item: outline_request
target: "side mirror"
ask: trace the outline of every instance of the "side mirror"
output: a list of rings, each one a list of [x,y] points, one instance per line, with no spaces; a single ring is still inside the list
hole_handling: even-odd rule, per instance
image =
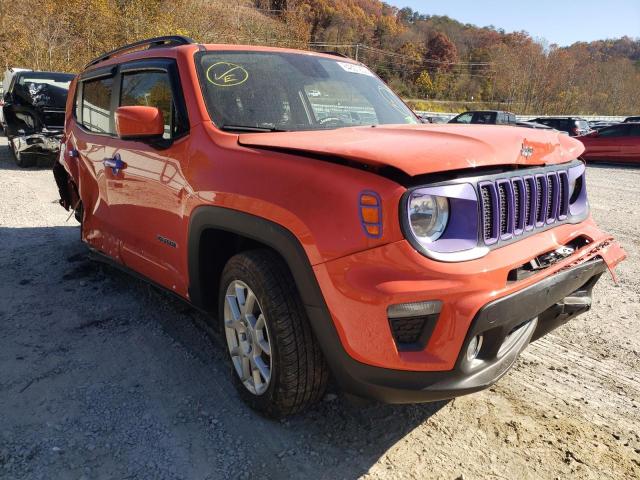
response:
[[[148,140],[162,138],[164,131],[164,121],[162,113],[159,108],[146,106],[124,106],[117,108],[115,115],[116,131],[119,138],[126,139],[143,139]]]

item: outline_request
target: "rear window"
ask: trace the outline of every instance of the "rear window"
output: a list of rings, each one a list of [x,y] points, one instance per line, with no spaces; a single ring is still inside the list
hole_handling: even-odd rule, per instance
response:
[[[42,85],[48,85],[68,90],[70,83],[74,76],[70,74],[39,72],[30,72],[30,73],[21,75],[18,80],[17,85],[24,85],[35,84]]]
[[[95,133],[101,133],[112,134],[111,121],[111,97],[113,86],[113,77],[107,77],[83,82],[81,109],[82,115],[82,126],[88,130]]]

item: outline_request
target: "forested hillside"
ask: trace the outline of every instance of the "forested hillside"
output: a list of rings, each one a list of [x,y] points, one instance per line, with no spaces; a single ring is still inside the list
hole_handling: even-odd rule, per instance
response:
[[[406,98],[431,100],[426,106],[432,107],[442,101],[456,101],[469,105],[474,102],[507,108],[518,113],[569,113],[622,115],[640,112],[640,39],[625,38],[575,44],[566,48],[540,43],[524,32],[505,32],[497,28],[481,28],[448,18],[391,7],[377,0],[85,0],[1,0],[0,5],[0,61],[2,65],[77,72],[86,61],[104,51],[144,37],[173,33],[185,34],[205,43],[256,43],[341,52],[366,63]]]

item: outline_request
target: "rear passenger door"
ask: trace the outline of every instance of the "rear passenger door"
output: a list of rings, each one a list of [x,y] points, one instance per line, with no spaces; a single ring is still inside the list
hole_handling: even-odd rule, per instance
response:
[[[111,159],[119,158],[125,167],[117,171],[109,169],[106,174],[111,180],[109,184],[110,213],[117,224],[117,230],[122,242],[122,261],[128,266],[167,288],[185,294],[187,282],[181,272],[180,263],[186,256],[186,233],[188,229],[182,211],[186,184],[183,172],[187,166],[189,150],[188,145],[189,124],[176,65],[173,59],[152,59],[120,65],[116,88],[117,106],[151,106],[159,108],[164,116],[165,128],[163,138],[147,141],[116,138],[104,153]]]
[[[114,230],[117,226],[110,215],[109,207],[111,200],[108,194],[108,184],[110,180],[105,174],[104,162],[105,156],[105,145],[114,140],[115,132],[113,117],[114,101],[113,93],[115,78],[115,68],[110,67],[91,71],[81,77],[76,89],[75,106],[73,114],[77,127],[68,130],[67,149],[77,152],[68,160],[77,164],[79,179],[78,186],[84,212],[82,234],[85,241],[94,248],[120,261],[120,242]]]

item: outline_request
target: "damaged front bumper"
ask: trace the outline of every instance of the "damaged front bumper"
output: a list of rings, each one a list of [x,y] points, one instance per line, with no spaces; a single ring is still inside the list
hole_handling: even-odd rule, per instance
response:
[[[48,156],[54,156],[59,153],[62,135],[62,130],[52,130],[45,129],[36,133],[26,133],[23,131],[18,132],[18,135],[14,136],[9,140],[11,149],[18,155],[26,154],[30,154]]]
[[[446,371],[410,371],[394,370],[367,365],[345,357],[333,373],[345,390],[357,396],[376,399],[389,403],[416,403],[443,400],[483,390],[498,381],[514,364],[521,353],[530,343],[590,309],[593,287],[607,267],[606,261],[600,257],[595,257],[583,263],[569,267],[510,295],[495,300],[483,306],[475,316],[453,369]],[[468,354],[469,350],[474,350],[473,357]]]

